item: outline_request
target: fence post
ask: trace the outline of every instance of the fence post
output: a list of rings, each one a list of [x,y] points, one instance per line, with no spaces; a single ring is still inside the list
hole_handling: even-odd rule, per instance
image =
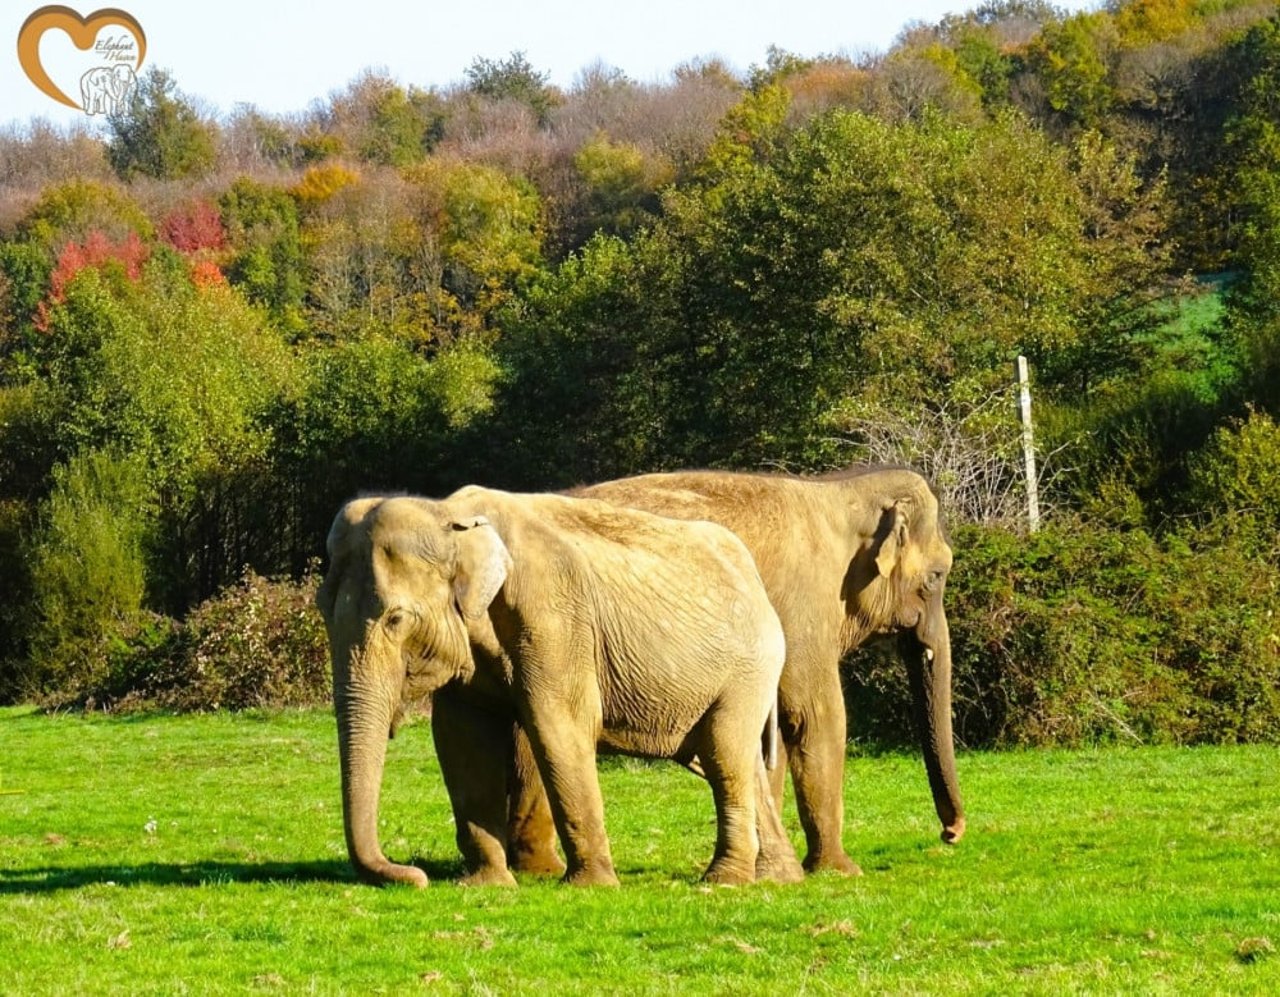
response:
[[[1026,486],[1027,508],[1029,530],[1032,534],[1038,531],[1040,517],[1038,499],[1037,478],[1028,365],[1027,359],[1019,354],[1016,363],[1016,371],[1018,390],[1017,406],[1022,428],[1022,440]]]

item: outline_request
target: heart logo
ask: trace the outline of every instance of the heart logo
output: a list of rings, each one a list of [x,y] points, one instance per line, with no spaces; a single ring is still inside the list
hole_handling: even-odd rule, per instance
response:
[[[125,11],[113,8],[100,9],[84,18],[70,8],[61,5],[42,7],[29,16],[19,31],[17,46],[20,66],[37,88],[58,102],[90,114],[120,112],[125,108],[128,95],[136,84],[135,73],[142,64],[146,49],[146,36],[137,20]],[[72,99],[53,81],[41,60],[40,43],[43,36],[52,29],[64,32],[82,53],[92,50],[105,65],[94,65],[80,77],[81,101]],[[99,41],[98,36],[105,28],[122,27],[130,36]]]

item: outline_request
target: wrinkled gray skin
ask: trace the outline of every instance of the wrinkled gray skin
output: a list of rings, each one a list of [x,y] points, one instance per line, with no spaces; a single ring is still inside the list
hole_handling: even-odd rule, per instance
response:
[[[317,597],[331,645],[347,845],[354,867],[367,882],[426,884],[422,870],[388,861],[377,838],[377,816],[386,745],[404,701],[432,693],[441,718],[433,725],[470,883],[514,883],[505,862],[508,781],[516,722],[525,732],[568,863],[567,882],[616,884],[595,765],[597,749],[694,763],[695,755],[711,784],[717,815],[717,841],[707,880],[738,884],[756,879],[758,852],[766,856],[764,871],[782,880],[803,875],[773,805],[761,749],[776,737],[775,693],[785,655],[781,628],[746,549],[731,533],[711,523],[678,522],[590,500],[548,495],[519,495],[468,487],[441,501],[404,497],[358,499],[339,511],[328,538],[329,571]]]
[[[839,674],[840,658],[876,635],[896,635],[907,666],[927,775],[945,843],[956,843],[965,831],[965,818],[956,775],[951,718],[951,649],[942,595],[952,558],[934,494],[924,479],[909,470],[872,468],[813,478],[709,472],[653,474],[596,485],[573,492],[672,517],[708,519],[732,529],[751,551],[786,634],[787,658],[779,689],[779,720],[808,848],[805,869],[860,873],[843,848],[843,769],[847,721]],[[560,869],[536,771],[525,759],[518,738],[510,817],[511,864],[534,873]],[[781,807],[783,769],[774,771],[775,806]]]

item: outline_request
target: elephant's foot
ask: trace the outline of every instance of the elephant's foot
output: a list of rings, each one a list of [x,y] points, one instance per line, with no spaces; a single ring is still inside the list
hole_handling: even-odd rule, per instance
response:
[[[833,852],[811,852],[807,855],[803,865],[806,872],[810,873],[823,872],[830,872],[845,876],[854,877],[863,875],[861,868],[841,850]]]
[[[459,881],[459,885],[470,887],[480,886],[516,887],[517,883],[510,870],[504,867],[496,866],[486,866],[466,875]]]
[[[566,872],[566,866],[553,849],[530,849],[514,848],[508,857],[511,868],[517,871],[534,875],[559,876]]]
[[[617,875],[611,865],[589,864],[575,869],[571,868],[563,875],[562,882],[575,886],[605,886],[616,887],[620,885]]]
[[[754,865],[748,866],[737,860],[715,859],[703,875],[703,881],[717,885],[733,886],[749,884],[755,882],[756,874]]]
[[[794,854],[768,855],[762,852],[758,857],[755,868],[755,877],[757,881],[765,881],[777,883],[793,883],[803,881],[804,877],[804,870]]]

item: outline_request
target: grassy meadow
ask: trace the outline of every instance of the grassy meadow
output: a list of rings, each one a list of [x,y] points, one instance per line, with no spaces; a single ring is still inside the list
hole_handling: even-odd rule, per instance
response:
[[[333,718],[324,712],[111,718],[43,715],[21,708],[0,710],[0,990],[6,993],[412,992],[473,993],[1276,993],[1280,985],[1280,750],[1270,746],[962,754],[959,771],[970,814],[969,834],[957,848],[940,845],[921,767],[912,756],[856,757],[847,766],[846,842],[866,873],[854,881],[823,874],[793,887],[708,888],[697,881],[714,843],[713,811],[707,788],[677,767],[611,759],[602,764],[607,817],[622,888],[578,890],[526,878],[518,890],[460,888],[449,811],[425,722],[408,727],[391,745],[382,812],[383,847],[396,860],[415,856],[434,880],[427,891],[371,888],[355,883],[344,856]]]

